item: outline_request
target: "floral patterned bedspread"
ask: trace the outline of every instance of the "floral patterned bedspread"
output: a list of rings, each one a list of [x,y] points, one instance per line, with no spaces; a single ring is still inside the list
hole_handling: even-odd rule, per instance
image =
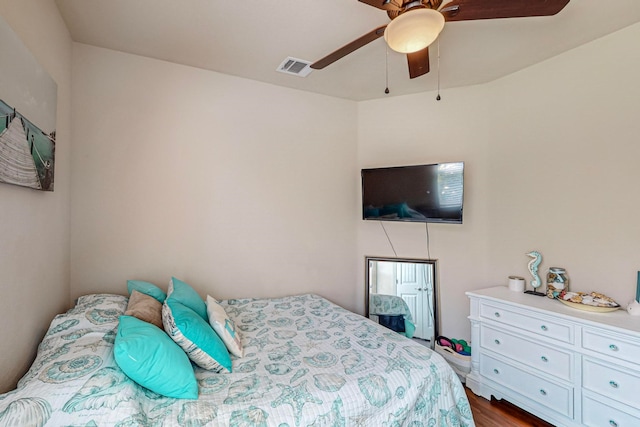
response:
[[[241,332],[245,354],[243,358],[233,358],[233,373],[217,374],[194,367],[201,397],[194,401],[162,397],[138,385],[123,374],[113,359],[113,344],[119,316],[126,309],[127,297],[98,293],[80,298],[75,308],[55,317],[39,348],[37,357],[28,373],[21,379],[16,390],[0,395],[0,426],[275,426],[279,427],[322,426],[474,426],[471,412],[464,390],[456,375],[441,357],[427,348],[330,302],[323,298],[312,294],[273,299],[241,299],[222,301],[223,305]]]

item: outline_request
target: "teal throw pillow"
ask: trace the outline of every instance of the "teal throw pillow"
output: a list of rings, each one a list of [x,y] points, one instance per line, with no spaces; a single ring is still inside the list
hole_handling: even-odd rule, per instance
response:
[[[129,296],[135,290],[139,292],[150,296],[163,303],[167,296],[164,291],[157,286],[151,283],[143,281],[135,280],[128,280],[127,285]]]
[[[114,357],[117,364],[127,376],[140,385],[161,395],[175,398],[198,399],[198,384],[191,364],[188,358],[181,348],[163,331],[155,326],[131,316],[124,315],[119,317],[119,324],[114,345]]]
[[[169,296],[195,312],[208,322],[207,310],[205,302],[195,290],[188,284],[174,277],[173,276],[169,284],[168,291]]]
[[[202,368],[216,372],[231,371],[232,365],[229,353],[224,343],[210,325],[192,310],[174,299],[170,296],[163,305],[162,314],[163,324],[166,332],[184,351],[193,362]]]

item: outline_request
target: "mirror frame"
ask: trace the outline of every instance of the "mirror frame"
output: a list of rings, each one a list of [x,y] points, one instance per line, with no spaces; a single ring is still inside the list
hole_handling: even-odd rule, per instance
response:
[[[437,274],[437,260],[433,259],[419,258],[401,258],[387,257],[365,256],[365,317],[369,318],[370,285],[369,267],[370,261],[397,262],[431,264],[433,267],[433,308],[434,336],[430,344],[431,349],[435,348],[435,342],[439,334],[439,317],[438,302],[439,298]]]

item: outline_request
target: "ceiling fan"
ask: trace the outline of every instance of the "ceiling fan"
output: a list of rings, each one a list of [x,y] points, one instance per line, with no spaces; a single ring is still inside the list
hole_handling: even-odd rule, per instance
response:
[[[560,11],[568,4],[570,0],[358,0],[366,4],[386,11],[392,21],[369,32],[310,65],[314,69],[322,69],[349,54],[384,35],[389,47],[407,55],[410,79],[418,77],[429,72],[429,58],[428,47],[438,36],[445,22],[457,21],[554,15]]]

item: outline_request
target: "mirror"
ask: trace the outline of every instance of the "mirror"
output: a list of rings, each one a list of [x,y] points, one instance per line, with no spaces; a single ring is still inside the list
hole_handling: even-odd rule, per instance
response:
[[[435,273],[435,260],[366,257],[366,268],[365,315],[374,321],[411,338],[429,341],[428,345],[433,349],[437,335],[437,323]]]

